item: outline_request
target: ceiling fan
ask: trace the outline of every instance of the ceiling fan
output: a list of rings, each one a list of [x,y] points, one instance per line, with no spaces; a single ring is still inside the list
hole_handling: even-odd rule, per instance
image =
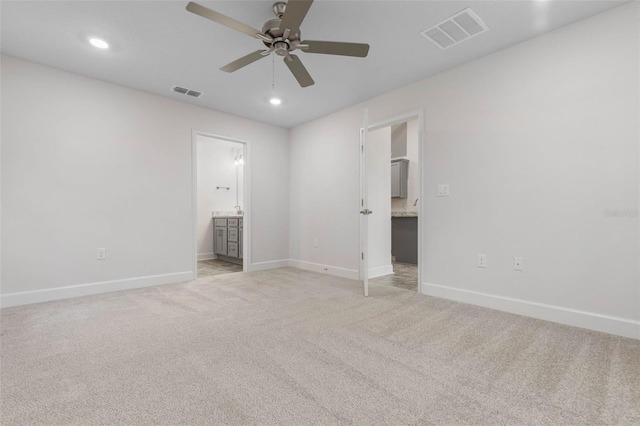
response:
[[[313,85],[314,81],[298,57],[290,52],[300,49],[303,52],[357,57],[366,57],[369,49],[369,44],[323,41],[301,40],[300,26],[314,0],[290,0],[286,2],[278,2],[273,5],[273,11],[277,17],[266,22],[261,31],[222,14],[193,2],[188,3],[186,10],[262,41],[267,48],[253,52],[228,64],[221,68],[222,71],[231,73],[260,59],[269,56],[271,52],[284,58],[284,62],[302,87]]]

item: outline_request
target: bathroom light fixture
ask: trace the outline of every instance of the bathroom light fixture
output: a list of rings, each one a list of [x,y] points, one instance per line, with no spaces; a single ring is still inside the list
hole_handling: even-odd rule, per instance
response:
[[[109,46],[109,44],[105,41],[101,39],[97,38],[92,38],[88,41],[95,47],[101,49],[107,49]]]
[[[276,106],[281,104],[282,100],[276,97],[274,97],[269,100],[269,101],[272,105]]]

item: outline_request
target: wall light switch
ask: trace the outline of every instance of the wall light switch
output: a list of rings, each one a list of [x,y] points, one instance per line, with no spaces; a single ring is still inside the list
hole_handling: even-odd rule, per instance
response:
[[[449,196],[449,184],[440,184],[438,185],[437,196],[441,197],[444,196]]]
[[[99,260],[105,260],[106,258],[106,248],[97,248],[97,252],[96,259]]]
[[[477,267],[482,268],[486,268],[487,266],[487,255],[485,254],[477,254]]]
[[[514,270],[521,271],[523,271],[524,270],[523,257],[514,257]]]

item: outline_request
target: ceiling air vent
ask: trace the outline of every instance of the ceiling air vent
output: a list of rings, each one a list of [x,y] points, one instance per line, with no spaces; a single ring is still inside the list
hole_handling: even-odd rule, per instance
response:
[[[447,49],[484,32],[489,29],[483,21],[469,8],[460,12],[434,26],[425,30],[420,33],[421,35],[443,50]]]
[[[181,94],[186,95],[197,98],[201,97],[204,93],[197,91],[193,90],[179,86],[173,86],[171,90],[174,92]]]
[[[190,96],[198,98],[204,93],[193,90],[188,90],[187,95]]]

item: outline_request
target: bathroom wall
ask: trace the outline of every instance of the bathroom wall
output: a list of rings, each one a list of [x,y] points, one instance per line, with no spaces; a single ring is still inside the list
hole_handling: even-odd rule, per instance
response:
[[[392,212],[416,212],[417,208],[414,204],[419,196],[419,179],[418,146],[418,120],[412,120],[404,123],[405,131],[392,132],[392,158],[404,158],[409,160],[408,171],[408,180],[407,199],[397,198],[392,198]],[[406,147],[404,150],[405,155],[395,156],[396,152],[402,152],[402,148],[397,148],[402,145],[399,140],[393,140],[404,138]],[[402,124],[399,128],[398,130],[402,129]]]

